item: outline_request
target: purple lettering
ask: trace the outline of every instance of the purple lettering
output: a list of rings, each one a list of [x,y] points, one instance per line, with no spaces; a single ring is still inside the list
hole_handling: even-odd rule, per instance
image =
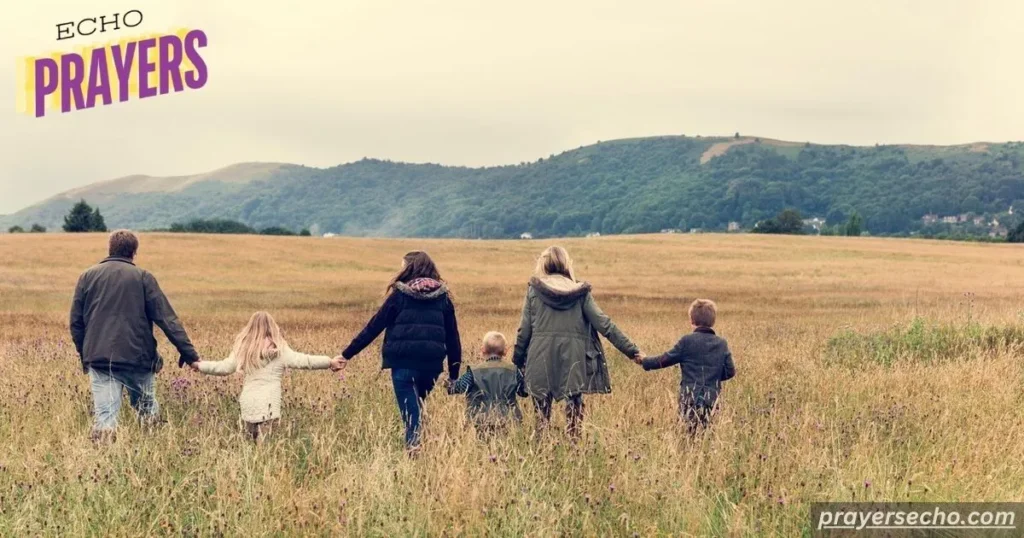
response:
[[[83,100],[82,85],[84,77],[84,61],[82,57],[75,53],[68,53],[61,56],[61,70],[62,74],[61,89],[61,107],[63,114],[72,111],[72,99],[76,110],[83,108]]]
[[[93,49],[90,64],[90,69],[88,89],[85,108],[92,108],[95,106],[97,97],[102,97],[103,105],[109,105],[112,101],[105,47]]]
[[[45,97],[55,92],[58,86],[58,66],[55,60],[48,58],[40,58],[35,60],[35,117],[42,117],[45,113]]]
[[[181,71],[182,55],[182,45],[181,41],[177,35],[166,35],[159,38],[160,48],[160,60],[159,93],[164,94],[168,93],[172,80],[175,93],[183,90]]]
[[[117,73],[119,84],[119,101],[124,102],[129,100],[129,80],[133,63],[136,46],[136,42],[129,42],[126,47],[126,51],[122,56],[121,51],[121,45],[113,45],[111,49],[116,75]]]
[[[139,98],[147,98],[157,95],[157,89],[149,85],[149,75],[156,71],[156,64],[149,60],[149,51],[157,45],[157,40],[155,38],[143,40],[138,42],[139,59],[139,81],[138,92]]]
[[[185,55],[196,69],[185,72],[185,83],[191,89],[197,89],[201,88],[206,84],[208,77],[207,66],[196,49],[207,46],[207,36],[202,30],[192,30],[185,35],[184,49]]]

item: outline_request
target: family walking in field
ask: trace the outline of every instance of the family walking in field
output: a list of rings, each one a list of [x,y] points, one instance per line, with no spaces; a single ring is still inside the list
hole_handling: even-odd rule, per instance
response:
[[[162,366],[152,328],[158,325],[180,354],[179,364],[209,375],[243,374],[244,381],[239,400],[241,421],[254,442],[269,434],[281,416],[281,377],[288,368],[340,370],[383,333],[382,369],[389,369],[400,415],[405,427],[405,447],[414,452],[420,446],[423,403],[448,365],[445,389],[451,394],[466,394],[467,417],[481,435],[494,435],[521,421],[522,415],[517,398],[532,398],[540,432],[548,427],[554,403],[564,401],[568,432],[574,440],[581,436],[585,394],[612,392],[601,335],[610,341],[615,348],[648,371],[678,365],[682,373],[678,412],[692,435],[709,426],[723,382],[735,376],[734,363],[726,341],[715,334],[716,305],[700,298],[688,307],[693,332],[682,337],[668,353],[648,358],[597,305],[589,283],[577,280],[569,254],[558,245],[542,251],[526,291],[521,320],[509,363],[509,346],[504,334],[492,331],[483,336],[479,363],[467,367],[460,377],[462,354],[455,304],[444,279],[428,253],[417,251],[404,255],[401,268],[386,286],[382,306],[338,357],[306,355],[291,348],[270,313],[256,312],[237,336],[227,359],[216,361],[202,361],[153,275],[133,264],[139,241],[134,233],[120,229],[110,235],[109,256],[80,275],[70,313],[70,333],[92,386],[94,422],[91,437],[98,442],[113,439],[124,389],[143,423],[154,421],[160,415],[153,379]]]

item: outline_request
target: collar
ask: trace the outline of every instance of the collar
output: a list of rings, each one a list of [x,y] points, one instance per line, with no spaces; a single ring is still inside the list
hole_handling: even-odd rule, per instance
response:
[[[127,263],[131,265],[135,265],[132,260],[124,257],[116,256],[109,256],[101,261],[100,263],[105,263],[114,261],[119,262]]]
[[[501,361],[503,360],[503,357],[499,355],[491,355],[486,358],[486,362],[490,362]]]
[[[697,333],[701,333],[714,335],[716,334],[714,330],[712,328],[708,327],[696,327],[693,332]]]

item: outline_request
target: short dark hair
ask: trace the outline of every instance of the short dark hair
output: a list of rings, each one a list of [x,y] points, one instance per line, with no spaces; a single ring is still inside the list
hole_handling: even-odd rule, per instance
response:
[[[119,229],[111,233],[109,239],[109,256],[121,257],[130,259],[134,258],[138,249],[139,243],[137,235],[132,231],[124,229]]]

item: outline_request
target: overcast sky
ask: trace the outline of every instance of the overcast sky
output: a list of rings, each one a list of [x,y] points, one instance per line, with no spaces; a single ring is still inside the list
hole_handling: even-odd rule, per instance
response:
[[[1024,47],[1024,1],[779,0],[775,1],[626,0],[330,0],[297,2],[217,0],[36,0],[7,4],[0,26],[0,48],[9,66],[0,72],[0,101],[7,101],[0,135],[0,213],[8,213],[72,187],[130,174],[175,175],[207,171],[240,161],[280,161],[325,167],[366,157],[480,166],[528,161],[599,140],[665,134],[725,135],[733,132],[800,141],[861,144],[906,143],[943,144],[1024,139],[1024,74],[1019,57]],[[38,119],[16,114],[14,58],[70,49],[112,38],[56,41],[56,23],[134,9],[144,12],[143,24],[117,37],[189,27],[207,31],[210,45],[201,51],[209,67],[209,83],[203,89]]]

